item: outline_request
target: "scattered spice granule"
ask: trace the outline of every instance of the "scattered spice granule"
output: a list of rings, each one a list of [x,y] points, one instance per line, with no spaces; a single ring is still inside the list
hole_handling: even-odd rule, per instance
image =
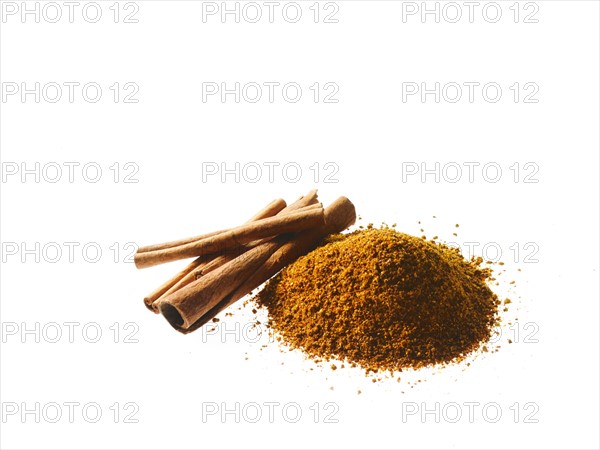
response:
[[[372,227],[336,237],[284,269],[266,285],[256,298],[259,304],[267,308],[270,326],[290,348],[301,348],[311,359],[336,359],[359,365],[368,372],[416,368],[454,361],[459,361],[488,341],[497,322],[500,301],[487,285],[492,269],[481,267],[483,258],[465,259],[458,249],[439,243],[423,240],[386,227],[378,229]]]

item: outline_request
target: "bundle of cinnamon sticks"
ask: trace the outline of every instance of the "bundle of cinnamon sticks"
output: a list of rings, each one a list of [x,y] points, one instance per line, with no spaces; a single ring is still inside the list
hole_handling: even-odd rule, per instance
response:
[[[286,266],[316,247],[327,235],[343,231],[356,221],[355,206],[345,197],[340,197],[325,209],[318,200],[317,191],[313,190],[289,205],[282,199],[274,200],[241,226],[180,240],[139,248],[134,259],[136,266],[142,268],[186,258],[196,258],[181,271],[143,299],[145,305],[156,313],[161,313],[174,328],[183,333],[192,332],[213,318],[220,312],[258,287]]]

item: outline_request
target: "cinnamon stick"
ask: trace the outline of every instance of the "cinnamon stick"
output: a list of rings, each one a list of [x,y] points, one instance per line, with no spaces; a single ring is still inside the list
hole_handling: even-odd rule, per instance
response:
[[[160,250],[137,253],[133,259],[138,269],[176,260],[219,252],[232,250],[244,244],[258,239],[275,236],[286,233],[297,232],[323,225],[324,221],[323,208],[295,212],[281,216],[276,216],[263,219],[237,227],[216,235],[182,245]]]
[[[256,245],[266,242],[269,238],[251,243],[241,247],[232,252],[216,256],[211,260],[203,264],[199,264],[195,267],[188,266],[184,271],[188,271],[181,277],[177,276],[173,283],[164,291],[152,301],[152,310],[158,312],[156,302],[160,297],[169,295],[194,281],[199,277],[208,273],[220,267]],[[314,203],[306,206],[301,206],[307,202],[316,201],[316,197],[310,197],[302,201],[302,198],[285,208],[278,213],[280,215],[288,214],[294,211],[304,211],[312,209],[322,208],[322,204],[318,203]],[[203,257],[199,257],[196,261]]]
[[[142,253],[166,249],[183,245],[196,241],[208,238],[229,230],[220,230],[214,232],[208,233],[198,236],[172,241],[158,244],[140,247],[138,248],[137,253]],[[280,198],[271,202],[247,221],[250,222],[274,216],[286,207],[286,202]]]
[[[314,204],[318,203],[318,196],[316,188],[315,190],[308,191],[307,195],[299,197],[298,199],[286,207],[286,211],[293,211]]]
[[[199,257],[190,263],[176,275],[164,283],[144,298],[144,303],[148,309],[156,313],[159,313],[158,309],[152,305],[153,303],[170,290],[174,286],[201,265],[205,263],[205,258]]]
[[[158,309],[173,326],[188,328],[203,315],[216,303],[230,293],[232,289],[239,285],[254,273],[281,244],[281,236],[251,249],[226,264],[171,294],[161,298],[158,302]]]
[[[150,294],[144,298],[144,304],[153,312],[158,313],[158,309],[152,306],[155,301],[163,295],[167,293],[190,273],[203,265],[207,262],[205,257],[199,257],[188,264],[185,268],[172,278],[164,283],[158,288]],[[250,222],[273,216],[288,207],[283,199],[279,198],[272,201],[248,220]],[[163,247],[169,243],[152,246],[142,247],[138,248],[138,252],[152,251],[151,249],[159,250],[167,247]],[[214,235],[221,232],[209,233],[209,235]]]
[[[167,320],[174,328],[183,333],[188,333],[198,328],[225,308],[241,298],[266,281],[284,267],[311,250],[328,234],[342,231],[354,223],[356,216],[354,205],[345,197],[340,197],[325,210],[323,223],[320,227],[294,235],[282,236],[255,247],[216,270],[174,293],[164,297],[158,301],[158,307]]]
[[[201,265],[198,269],[194,270],[193,269],[194,279],[206,274],[226,263],[253,247],[266,242],[273,238],[267,238],[243,245],[234,251],[220,255],[205,264]],[[306,211],[318,209],[323,207],[321,203],[317,203],[309,205],[296,209],[291,209],[289,210],[286,208],[281,211],[279,215],[289,214],[294,211]]]

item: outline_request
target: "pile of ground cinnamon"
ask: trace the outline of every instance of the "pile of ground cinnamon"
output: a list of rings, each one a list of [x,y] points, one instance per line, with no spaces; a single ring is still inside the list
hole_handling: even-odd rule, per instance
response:
[[[402,233],[388,227],[368,228],[337,236],[287,267],[268,283],[256,298],[259,304],[268,308],[269,326],[292,348],[299,348],[315,359],[336,359],[359,365],[369,371],[388,370],[392,371],[426,366],[460,360],[489,340],[498,319],[499,300],[487,285],[492,270],[482,267],[482,258],[465,259],[457,249]]]

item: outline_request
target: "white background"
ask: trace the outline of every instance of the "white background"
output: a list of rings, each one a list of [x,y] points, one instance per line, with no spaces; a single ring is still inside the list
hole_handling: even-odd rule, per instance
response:
[[[438,24],[433,16],[405,15],[415,4],[387,1],[337,1],[334,6],[321,4],[318,24],[310,2],[300,2],[303,16],[296,24],[287,22],[277,7],[273,24],[266,17],[256,24],[211,16],[203,23],[203,2],[137,1],[134,6],[122,4],[115,24],[113,2],[99,2],[103,15],[97,23],[86,22],[79,5],[70,24],[67,6],[59,3],[64,17],[56,23],[4,11],[1,26],[1,80],[4,94],[14,86],[71,82],[100,84],[103,96],[96,104],[83,99],[79,87],[71,104],[66,87],[57,103],[47,101],[54,93],[6,96],[1,103],[1,154],[4,179],[1,186],[1,387],[2,417],[0,437],[1,448],[204,448],[208,447],[481,448],[598,448],[598,241],[599,5],[593,1],[539,1],[530,5],[498,2],[502,16],[495,24],[482,15],[483,1],[470,22],[468,6],[458,3],[464,17],[456,23],[447,22],[456,14],[447,7]],[[127,243],[150,244],[240,224],[275,197],[292,201],[315,186],[326,204],[342,194],[352,199],[364,223],[396,223],[401,231],[453,240],[500,247],[505,264],[498,293],[515,301],[509,317],[518,318],[519,337],[504,329],[501,350],[458,367],[401,374],[401,379],[373,383],[358,370],[329,370],[304,360],[301,354],[250,342],[249,334],[199,331],[183,337],[143,307],[142,298],[186,263],[182,262],[139,271],[127,259]],[[284,100],[279,89],[272,104],[264,97],[256,103],[213,96],[202,102],[203,83],[298,82],[304,93],[296,104]],[[403,99],[403,83],[426,83],[430,89],[436,84],[480,82],[471,103],[466,88],[460,101],[416,95]],[[203,181],[203,162],[229,165],[255,163],[265,167],[261,179],[210,176]],[[465,168],[461,178],[452,184],[455,173],[406,176],[409,163]],[[113,83],[135,83],[137,103],[114,102]],[[336,103],[314,102],[312,84],[337,84]],[[253,315],[235,306],[221,324],[242,329]],[[482,98],[481,85],[498,82],[503,96],[495,103]],[[102,167],[102,177],[94,183],[85,180],[80,169],[89,162]],[[103,250],[99,262],[87,262],[80,250],[88,243]],[[298,181],[285,180],[281,167],[293,162],[303,169]],[[98,404],[103,415],[95,424],[81,412],[85,404]],[[41,177],[6,174],[23,163],[32,170],[39,163]],[[496,183],[481,174],[484,163],[503,169]],[[536,103],[524,103],[525,82],[537,86]],[[62,246],[63,254],[55,264],[41,250]],[[54,162],[65,169],[60,180],[52,182]],[[294,410],[281,411],[286,404],[300,409],[302,417],[293,424]],[[65,163],[79,163],[71,184]],[[464,163],[479,163],[470,182]],[[219,415],[223,407],[234,409],[238,402],[241,414]],[[264,164],[281,163],[270,180]],[[71,263],[65,242],[78,243]],[[136,23],[122,23],[137,4]],[[72,424],[64,402],[76,402]],[[277,402],[271,424],[265,402]],[[62,417],[54,424],[53,403],[60,404]],[[335,6],[337,23],[322,23]],[[66,322],[78,323],[71,343]],[[97,344],[88,342],[97,328],[103,332]],[[262,409],[262,419],[252,424],[256,404]],[[535,11],[537,23],[525,23],[525,15]],[[482,411],[489,404],[503,413],[494,423],[495,410]],[[41,412],[21,415],[23,408],[34,409],[37,402]],[[330,181],[324,179],[331,166],[339,169]],[[52,344],[57,323],[64,336]],[[137,167],[132,184],[122,178]],[[420,414],[437,406],[440,416]],[[477,402],[471,421],[467,402]],[[520,85],[518,102],[509,86]],[[111,166],[120,168],[116,184]],[[219,414],[203,415],[215,405]],[[462,417],[454,424],[457,404]]]

